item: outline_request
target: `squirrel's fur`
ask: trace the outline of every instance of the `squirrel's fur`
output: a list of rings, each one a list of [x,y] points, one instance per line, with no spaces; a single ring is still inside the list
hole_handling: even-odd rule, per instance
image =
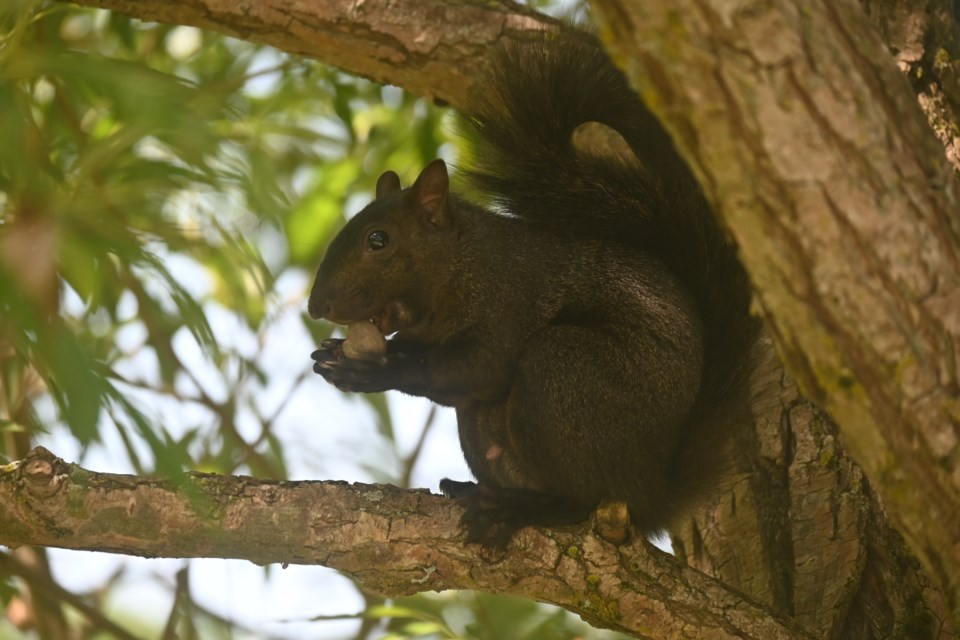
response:
[[[445,482],[445,489],[468,505],[464,520],[469,539],[502,546],[519,526],[581,521],[602,501],[626,501],[633,521],[645,533],[667,526],[719,484],[735,425],[745,419],[750,348],[759,329],[749,314],[750,286],[733,248],[671,141],[591,35],[571,34],[501,47],[482,93],[466,109],[464,130],[471,141],[471,155],[464,173],[472,189],[495,206],[495,212],[449,193],[446,168],[440,160],[430,164],[411,187],[401,190],[397,175],[387,171],[377,184],[377,199],[346,225],[324,256],[310,299],[310,314],[343,323],[372,319],[385,334],[395,332],[384,357],[375,362],[346,359],[335,342],[314,353],[316,371],[341,388],[363,391],[396,389],[456,407],[462,448],[478,484]],[[591,127],[613,141],[605,146],[591,141]]]

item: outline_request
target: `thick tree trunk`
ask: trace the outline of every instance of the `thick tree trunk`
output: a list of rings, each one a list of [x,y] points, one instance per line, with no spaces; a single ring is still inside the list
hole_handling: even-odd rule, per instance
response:
[[[960,169],[960,130],[957,126],[960,112],[960,31],[957,24],[957,12],[955,0],[904,0],[880,2],[864,0],[863,6],[896,62],[897,66],[911,84],[932,128],[945,148],[947,157],[955,169]]]
[[[741,475],[733,490],[672,534],[675,552],[690,564],[736,587],[782,614],[791,617],[819,638],[881,638],[896,637],[955,638],[942,598],[905,545],[902,537],[890,527],[881,505],[858,466],[845,455],[836,427],[824,413],[800,396],[796,385],[785,373],[769,342],[759,348],[753,395],[754,428],[742,434],[739,447]]]
[[[943,151],[924,120],[909,85],[895,67],[860,7],[851,1],[736,3],[663,0],[631,4],[597,2],[618,53],[631,61],[628,70],[646,100],[666,124],[737,240],[756,287],[758,301],[782,358],[807,395],[836,419],[850,453],[866,469],[894,522],[946,596],[948,610],[956,610],[960,593],[960,384],[956,373],[960,348],[960,236],[956,183]]]

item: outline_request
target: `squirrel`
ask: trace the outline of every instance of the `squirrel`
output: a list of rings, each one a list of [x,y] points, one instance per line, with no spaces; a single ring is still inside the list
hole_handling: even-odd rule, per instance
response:
[[[366,357],[345,357],[342,340],[327,340],[312,355],[315,371],[343,391],[376,392],[393,389],[455,408],[462,451],[477,482],[441,481],[441,490],[466,505],[462,521],[467,541],[503,549],[518,529],[532,525],[551,526],[585,521],[600,503],[626,503],[633,526],[649,535],[672,525],[715,488],[729,470],[734,426],[748,419],[749,352],[760,330],[750,311],[750,283],[731,242],[671,140],[592,35],[573,30],[562,35],[500,46],[482,89],[464,109],[462,126],[472,146],[463,178],[485,207],[452,192],[445,162],[431,161],[407,189],[392,170],[379,176],[375,199],[344,226],[324,255],[308,300],[309,315],[340,324],[371,322],[388,341]],[[590,127],[605,134],[612,144],[591,143]]]

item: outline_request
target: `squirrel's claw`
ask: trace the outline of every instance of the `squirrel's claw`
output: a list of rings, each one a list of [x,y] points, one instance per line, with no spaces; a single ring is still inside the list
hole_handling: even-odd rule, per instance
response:
[[[391,372],[385,367],[386,361],[372,361],[344,357],[341,348],[342,340],[331,339],[335,341],[330,347],[314,351],[310,356],[315,362],[312,370],[342,391],[355,392],[378,392],[393,388],[391,384]]]
[[[333,346],[329,347],[313,351],[310,356],[314,361],[313,371],[321,375],[325,375],[325,372],[333,369],[341,358],[341,355],[337,347]]]

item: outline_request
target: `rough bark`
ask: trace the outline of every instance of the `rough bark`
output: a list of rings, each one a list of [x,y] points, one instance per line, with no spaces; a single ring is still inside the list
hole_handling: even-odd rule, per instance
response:
[[[321,564],[351,575],[368,591],[395,596],[430,590],[477,588],[552,602],[577,613],[593,624],[648,638],[698,637],[770,640],[812,637],[717,581],[641,541],[617,548],[592,534],[587,526],[552,531],[525,530],[505,554],[495,557],[485,556],[477,545],[464,545],[457,524],[462,510],[452,501],[425,491],[402,490],[392,486],[320,482],[289,482],[195,473],[174,480],[96,473],[65,462],[39,447],[22,460],[0,468],[0,545],[32,544],[156,557],[244,558],[259,564],[276,563]]]
[[[955,169],[960,169],[960,130],[957,125],[960,112],[960,30],[957,25],[957,11],[954,0],[900,0],[896,2],[864,0],[863,6],[895,60],[899,69],[911,83],[929,123],[946,150],[947,157]]]
[[[907,83],[895,67],[859,6],[850,1],[739,3],[664,0],[632,4],[598,2],[615,50],[625,59],[637,87],[674,136],[718,210],[735,235],[757,291],[757,299],[784,362],[806,394],[836,420],[849,451],[871,478],[890,516],[946,596],[948,610],[956,610],[960,593],[960,411],[957,361],[960,354],[960,224],[954,176]]]
[[[891,528],[882,506],[857,465],[845,453],[836,427],[825,414],[801,396],[795,383],[784,371],[770,344],[762,344],[758,350],[753,399],[754,428],[740,435],[740,474],[732,489],[673,533],[674,551],[689,564],[732,585],[794,620],[820,638],[952,638],[956,636],[944,603],[898,533]]]
[[[531,9],[506,0],[498,2],[451,2],[447,0],[367,0],[363,2],[347,2],[336,0],[315,0],[300,2],[285,0],[80,0],[75,4],[112,10],[143,20],[194,26],[254,42],[273,46],[280,50],[320,60],[349,72],[381,83],[398,85],[413,93],[457,106],[461,105],[481,73],[485,58],[499,39],[506,37],[523,37],[534,31],[561,29],[558,22]]]

